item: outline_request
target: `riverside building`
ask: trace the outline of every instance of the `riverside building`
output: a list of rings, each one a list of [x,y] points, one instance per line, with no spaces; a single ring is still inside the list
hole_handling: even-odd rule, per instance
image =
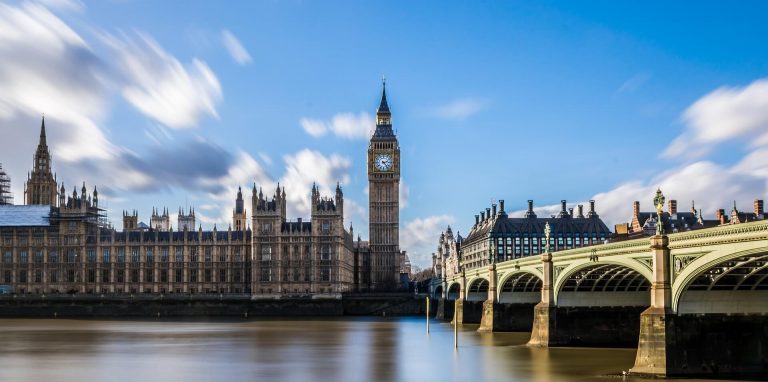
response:
[[[475,217],[475,223],[466,237],[462,240],[459,254],[461,270],[481,267],[493,263],[540,254],[545,251],[546,244],[544,228],[548,222],[551,228],[549,251],[556,251],[604,243],[612,233],[596,213],[594,201],[590,201],[589,211],[584,215],[582,205],[578,205],[576,215],[572,208],[567,210],[565,200],[561,200],[561,212],[550,217],[538,217],[533,208],[533,201],[528,199],[528,208],[522,218],[510,218],[504,210],[504,201],[500,199],[498,211],[496,203]]]
[[[197,225],[194,209],[180,210],[176,227],[171,224],[167,208],[153,209],[149,226],[139,221],[138,211],[123,212],[121,232],[112,227],[99,203],[98,190],[94,187],[91,193],[84,185],[68,194],[63,183],[58,187],[46,138],[44,120],[41,125],[39,142],[34,158],[33,169],[25,185],[25,205],[0,205],[0,283],[2,290],[16,293],[155,294],[247,294],[262,298],[276,298],[293,296],[337,296],[344,292],[397,289],[401,273],[410,273],[406,253],[399,248],[399,205],[400,155],[397,140],[393,131],[386,93],[382,92],[375,132],[369,145],[370,241],[354,240],[352,227],[344,227],[344,195],[338,183],[333,197],[322,196],[316,186],[312,188],[310,221],[286,217],[286,189],[279,185],[271,195],[255,185],[252,190],[250,225],[242,189],[237,190],[231,225],[225,230],[204,230]]]

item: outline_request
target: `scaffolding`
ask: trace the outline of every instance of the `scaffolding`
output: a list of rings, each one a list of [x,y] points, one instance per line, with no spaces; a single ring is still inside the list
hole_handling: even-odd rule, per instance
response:
[[[10,178],[7,174],[3,169],[0,163],[0,205],[13,205],[13,197],[11,191],[11,182]]]

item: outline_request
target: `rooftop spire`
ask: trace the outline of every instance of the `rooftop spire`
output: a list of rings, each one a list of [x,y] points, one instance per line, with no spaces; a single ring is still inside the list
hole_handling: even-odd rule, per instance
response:
[[[40,145],[46,145],[46,137],[45,126],[44,113],[42,116],[41,128],[40,137]]]
[[[386,83],[385,78],[382,78],[382,96],[380,104],[377,110],[377,114],[382,114],[384,113],[389,114],[390,112],[387,101],[386,96]]]

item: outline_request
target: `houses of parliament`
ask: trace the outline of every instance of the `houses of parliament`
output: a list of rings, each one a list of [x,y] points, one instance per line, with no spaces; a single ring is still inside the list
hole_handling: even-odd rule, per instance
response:
[[[139,221],[138,211],[122,212],[122,230],[115,229],[107,221],[104,209],[100,207],[97,187],[89,190],[84,183],[69,192],[53,173],[44,118],[32,168],[24,187],[24,205],[0,204],[0,284],[20,294],[82,293],[87,294],[203,294],[248,294],[255,298],[340,296],[344,292],[387,291],[397,289],[405,257],[399,246],[399,206],[400,148],[392,127],[390,110],[384,88],[377,112],[376,127],[368,146],[369,206],[369,242],[354,236],[353,227],[344,225],[344,195],[341,187],[337,184],[334,195],[324,197],[314,185],[311,192],[311,214],[310,221],[286,219],[287,200],[285,187],[265,190],[255,184],[251,190],[250,225],[243,190],[239,189],[235,198],[231,226],[225,230],[204,230],[196,224],[195,210],[180,210],[174,228],[167,208],[153,209],[149,226]]]

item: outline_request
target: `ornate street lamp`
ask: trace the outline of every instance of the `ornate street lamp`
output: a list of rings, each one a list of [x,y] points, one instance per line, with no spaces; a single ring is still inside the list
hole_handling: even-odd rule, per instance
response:
[[[663,208],[665,202],[665,198],[660,188],[656,190],[656,194],[653,200],[655,206],[657,211],[657,216],[656,235],[663,235],[664,233],[662,218]]]

